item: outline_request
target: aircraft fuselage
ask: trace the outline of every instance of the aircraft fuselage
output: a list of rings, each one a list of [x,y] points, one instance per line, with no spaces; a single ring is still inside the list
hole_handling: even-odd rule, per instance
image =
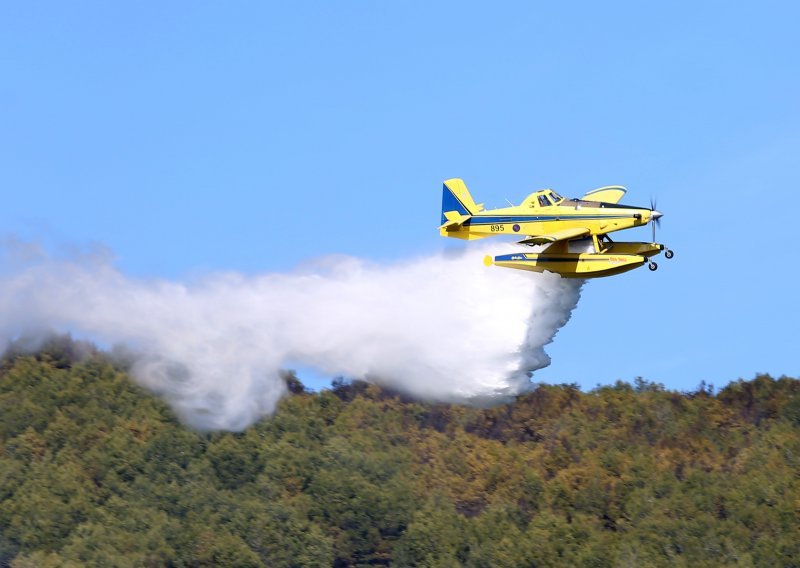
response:
[[[523,205],[475,213],[460,225],[441,229],[442,236],[471,240],[491,236],[504,235],[536,236],[544,235],[567,229],[587,228],[594,236],[645,225],[651,220],[652,211],[646,208],[569,199],[565,199],[559,204],[545,207],[530,205]]]

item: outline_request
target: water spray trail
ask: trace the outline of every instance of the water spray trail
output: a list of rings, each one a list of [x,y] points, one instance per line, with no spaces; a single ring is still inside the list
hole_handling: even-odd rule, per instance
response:
[[[165,398],[183,420],[195,428],[240,430],[274,411],[276,404],[287,391],[279,371],[291,363],[313,367],[326,374],[363,378],[426,400],[469,403],[499,400],[529,388],[530,373],[550,363],[543,349],[568,319],[580,296],[580,282],[564,280],[555,275],[485,268],[481,261],[486,247],[474,246],[458,256],[437,254],[390,265],[378,265],[347,257],[322,258],[298,272],[245,276],[233,273],[217,274],[192,283],[132,279],[122,274],[104,258],[62,260],[27,248],[25,259],[19,260],[19,246],[6,246],[0,274],[0,338],[44,330],[72,331],[109,344],[123,344],[138,354],[131,372],[137,381]]]

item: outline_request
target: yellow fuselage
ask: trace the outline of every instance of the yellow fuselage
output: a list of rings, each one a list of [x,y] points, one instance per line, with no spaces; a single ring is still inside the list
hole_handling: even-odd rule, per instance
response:
[[[599,235],[645,225],[650,221],[652,211],[649,209],[613,204],[566,199],[557,205],[543,206],[531,202],[516,206],[473,213],[470,218],[458,225],[440,229],[440,234],[444,236],[470,240],[500,235],[538,236],[551,234],[568,229],[588,229],[591,235]]]

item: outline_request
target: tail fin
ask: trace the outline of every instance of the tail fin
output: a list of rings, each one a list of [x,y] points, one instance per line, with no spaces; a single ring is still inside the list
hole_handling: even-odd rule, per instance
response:
[[[464,182],[458,178],[454,178],[444,181],[443,186],[441,223],[444,224],[450,219],[444,214],[454,212],[462,216],[471,216],[483,209],[483,205],[475,203]]]

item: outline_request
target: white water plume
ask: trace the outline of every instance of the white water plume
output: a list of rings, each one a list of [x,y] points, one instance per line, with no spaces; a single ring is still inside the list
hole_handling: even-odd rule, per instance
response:
[[[481,260],[488,247],[472,244],[459,254],[436,254],[389,265],[374,264],[350,257],[325,257],[292,272],[249,276],[233,273],[218,273],[190,283],[129,278],[114,268],[105,255],[67,260],[51,257],[33,245],[5,244],[0,271],[0,337],[7,339],[44,330],[70,331],[109,344],[122,344],[138,354],[131,372],[137,381],[165,398],[184,421],[195,428],[240,430],[272,412],[287,389],[279,370],[299,363],[329,375],[362,378],[426,400],[469,403],[503,400],[530,387],[530,372],[550,364],[543,348],[567,321],[578,300],[582,282],[565,280],[556,275],[485,267]]]

